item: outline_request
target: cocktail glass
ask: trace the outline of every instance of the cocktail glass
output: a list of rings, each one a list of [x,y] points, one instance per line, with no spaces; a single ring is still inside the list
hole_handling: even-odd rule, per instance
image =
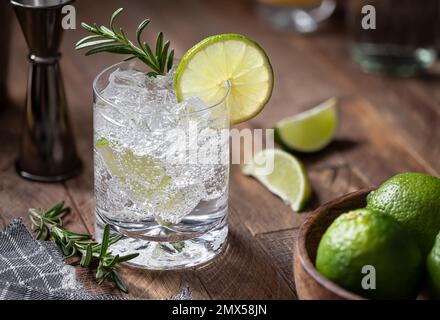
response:
[[[228,232],[227,222],[229,167],[229,117],[225,102],[229,91],[227,83],[220,94],[221,98],[216,105],[208,106],[196,97],[177,103],[173,87],[173,70],[167,76],[147,77],[148,68],[140,62],[125,62],[110,67],[102,72],[94,81],[94,155],[95,171],[96,227],[97,239],[101,238],[104,225],[109,223],[113,231],[125,235],[124,239],[111,247],[115,254],[119,253],[140,252],[139,256],[129,262],[135,266],[151,269],[180,269],[204,264],[216,256],[225,245]]]

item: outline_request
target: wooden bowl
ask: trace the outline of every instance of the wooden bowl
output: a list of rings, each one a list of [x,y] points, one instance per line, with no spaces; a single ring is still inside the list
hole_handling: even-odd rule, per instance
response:
[[[322,236],[335,219],[342,214],[352,210],[362,208],[366,206],[366,197],[372,189],[364,189],[338,198],[320,207],[304,222],[299,231],[297,241],[294,250],[294,267],[295,283],[299,299],[304,300],[364,300],[365,298],[344,289],[322,276],[315,268],[315,261],[318,246]]]

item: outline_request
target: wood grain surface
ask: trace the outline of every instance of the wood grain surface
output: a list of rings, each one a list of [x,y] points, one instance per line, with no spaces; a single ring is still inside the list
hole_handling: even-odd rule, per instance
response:
[[[348,52],[349,43],[342,24],[336,20],[321,32],[308,36],[302,36],[274,30],[256,15],[253,2],[244,0],[134,0],[128,1],[106,0],[92,1],[78,0],[75,4],[78,22],[83,21],[105,24],[113,11],[123,5],[127,11],[120,18],[121,25],[133,35],[139,21],[146,17],[153,19],[146,36],[151,41],[161,29],[176,49],[176,56],[181,57],[192,45],[209,35],[228,32],[241,33],[259,42],[266,50],[273,64],[276,82],[273,98],[263,112],[244,126],[255,128],[271,128],[276,121],[311,107],[333,95],[341,98],[340,114],[341,124],[336,140],[323,151],[310,155],[298,155],[308,169],[314,191],[314,197],[308,212],[333,198],[362,188],[376,185],[394,174],[404,171],[419,171],[440,175],[440,75],[435,68],[427,74],[416,78],[400,79],[385,76],[364,74],[351,62]],[[299,227],[309,213],[296,214],[256,181],[242,175],[238,166],[232,168],[230,203],[230,235],[227,250],[211,264],[201,269],[175,272],[151,272],[124,267],[121,273],[129,285],[131,297],[161,299],[177,294],[185,285],[191,287],[195,299],[295,299],[296,295],[292,266],[292,250]],[[92,141],[92,81],[99,72],[109,65],[120,61],[121,57],[106,55],[86,57],[73,50],[73,44],[86,34],[81,29],[66,31],[62,47],[62,67],[69,105],[69,111],[80,155],[85,165],[85,172],[79,177],[62,184],[41,184],[24,181],[15,174],[14,163],[18,149],[27,75],[27,48],[17,21],[13,18],[10,69],[8,80],[10,103],[0,109],[0,228],[21,215],[28,224],[27,211],[28,207],[47,207],[63,198],[74,210],[67,220],[67,227],[77,231],[93,231],[94,219]],[[78,267],[78,275],[91,291],[101,294],[119,294],[111,285],[97,286],[93,280],[93,273]]]

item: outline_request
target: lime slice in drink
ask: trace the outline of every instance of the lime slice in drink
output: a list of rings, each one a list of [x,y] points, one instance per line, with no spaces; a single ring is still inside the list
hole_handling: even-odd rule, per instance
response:
[[[190,185],[185,187],[177,186],[171,177],[167,175],[163,164],[158,160],[148,156],[138,156],[128,149],[119,150],[110,142],[104,138],[100,138],[96,144],[96,149],[103,160],[107,169],[114,179],[117,179],[121,187],[125,190],[132,201],[142,205],[148,205],[156,219],[157,222],[165,226],[169,226],[180,221],[186,215],[194,209],[204,195],[204,189],[203,185]]]
[[[112,147],[110,142],[106,138],[101,138],[96,143],[96,148],[101,156],[107,168],[111,175],[119,180],[127,192],[130,196],[143,202],[153,195],[154,191],[159,189],[168,183],[171,178],[165,175],[165,171],[159,160],[146,156],[138,156],[128,149],[121,151],[117,151]]]
[[[336,133],[338,125],[337,100],[336,98],[332,98],[318,106],[293,117],[287,118],[276,124],[275,129],[278,137],[284,145],[294,150],[302,152],[313,152],[321,150],[329,144],[333,139]]]
[[[184,55],[175,73],[174,83],[177,99],[182,101],[191,97],[199,97],[208,105],[219,103],[229,90],[227,101],[231,124],[237,124],[248,120],[260,113],[272,95],[273,85],[273,71],[268,58],[263,49],[255,42],[241,35],[235,34],[222,34],[209,37],[197,44]]]
[[[303,211],[311,197],[312,192],[311,187],[305,168],[299,160],[290,154],[284,151],[276,149],[267,149],[256,154],[251,162],[243,167],[243,173],[254,177],[258,180],[273,193],[278,196],[296,211],[299,212]],[[261,170],[264,166],[266,169],[271,161],[273,161],[273,170]]]

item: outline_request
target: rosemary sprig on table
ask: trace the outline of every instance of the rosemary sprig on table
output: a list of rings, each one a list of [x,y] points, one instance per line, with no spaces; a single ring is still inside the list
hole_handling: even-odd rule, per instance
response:
[[[110,22],[110,27],[100,26],[96,24],[91,25],[84,23],[81,24],[82,27],[93,35],[84,38],[77,43],[75,47],[76,50],[87,48],[90,50],[85,55],[90,55],[103,52],[130,55],[125,61],[137,58],[141,60],[153,70],[146,75],[154,77],[158,75],[163,75],[171,69],[173,65],[174,55],[174,51],[170,47],[170,41],[165,41],[163,33],[159,33],[156,40],[156,46],[154,52],[147,43],[142,41],[142,33],[149,24],[151,20],[145,19],[139,25],[136,34],[137,46],[129,39],[122,28],[117,29],[115,26],[115,21],[117,17],[124,9],[120,8],[112,14]]]
[[[92,236],[89,234],[72,232],[64,229],[62,218],[70,212],[70,208],[64,206],[64,202],[60,202],[47,211],[33,208],[29,209],[30,219],[32,223],[32,229],[37,232],[36,239],[45,241],[50,240],[54,241],[61,251],[66,259],[76,256],[81,257],[80,266],[90,268],[92,264],[97,263],[96,281],[100,284],[106,279],[112,279],[120,290],[127,293],[128,289],[118,273],[116,268],[116,264],[128,261],[138,256],[138,252],[124,256],[114,255],[109,251],[109,247],[121,239],[122,235],[110,236],[110,229],[109,224],[105,226],[101,243],[91,242]]]

